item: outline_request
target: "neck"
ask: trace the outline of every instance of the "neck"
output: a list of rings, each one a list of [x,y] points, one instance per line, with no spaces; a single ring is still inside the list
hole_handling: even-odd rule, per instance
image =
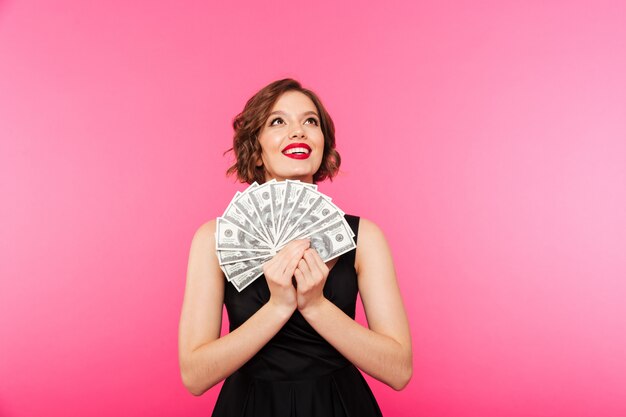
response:
[[[298,180],[302,182],[307,183],[313,184],[314,183],[313,178],[312,176],[302,176],[282,177],[266,176],[265,180],[266,182],[270,181],[274,178],[276,181],[293,180]]]

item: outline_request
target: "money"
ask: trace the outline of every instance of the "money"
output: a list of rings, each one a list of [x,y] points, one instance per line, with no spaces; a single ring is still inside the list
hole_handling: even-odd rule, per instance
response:
[[[319,192],[316,185],[289,180],[283,181],[272,180],[263,184],[252,183],[244,192],[237,192],[221,217],[217,219],[215,236],[218,261],[227,279],[240,292],[263,275],[263,264],[271,259],[281,249],[291,241],[297,239],[310,238],[311,247],[317,250],[324,263],[356,248],[354,233],[345,219],[345,213],[332,202],[331,198]]]
[[[273,247],[263,240],[238,227],[224,218],[217,218],[216,233],[216,250],[239,250],[256,251],[269,250]]]
[[[342,254],[347,252],[355,247],[353,239],[350,233],[350,226],[344,221],[340,221],[322,229],[317,231],[310,236],[311,245],[318,253],[323,261],[326,262]]]

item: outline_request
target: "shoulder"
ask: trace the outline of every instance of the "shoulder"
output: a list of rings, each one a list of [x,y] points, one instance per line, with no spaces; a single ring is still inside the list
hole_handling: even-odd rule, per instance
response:
[[[192,247],[197,248],[201,250],[206,249],[211,249],[215,248],[215,242],[216,220],[212,219],[200,225],[196,230],[193,236],[192,241]]]
[[[216,219],[212,219],[200,225],[197,229],[193,237],[197,236],[201,238],[206,238],[210,236],[214,235],[216,228]]]
[[[373,239],[371,238],[377,239],[384,238],[383,232],[377,224],[370,220],[365,218],[360,218],[359,223],[359,227],[358,229],[360,237],[364,237],[367,239]]]
[[[344,217],[348,223],[352,228],[354,232],[358,232],[357,236],[360,240],[361,237],[372,238],[378,238],[383,237],[382,230],[372,221],[368,219],[350,214],[346,214]]]
[[[374,222],[368,219],[360,218],[358,229],[358,239],[356,252],[355,265],[357,272],[365,265],[377,262],[390,260],[391,256],[387,242],[383,232],[379,226]]]

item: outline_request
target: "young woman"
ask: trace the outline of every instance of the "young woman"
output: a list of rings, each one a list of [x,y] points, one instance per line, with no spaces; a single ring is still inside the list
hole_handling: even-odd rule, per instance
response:
[[[183,383],[192,394],[199,395],[226,378],[212,416],[380,416],[381,412],[366,382],[357,368],[397,390],[404,388],[412,376],[412,358],[409,328],[397,282],[390,250],[380,229],[373,222],[346,214],[346,219],[355,234],[356,249],[325,263],[306,239],[292,241],[262,266],[264,274],[240,293],[225,280],[216,256],[214,219],[200,226],[191,243],[186,286],[180,321],[179,338],[179,359]],[[340,157],[335,148],[334,126],[331,118],[316,95],[290,78],[269,84],[253,96],[233,122],[234,134],[233,149],[237,161],[228,171],[247,183],[289,179],[315,183],[334,176],[340,166]],[[361,296],[369,328],[365,328],[354,320],[357,292]],[[227,308],[231,332],[220,337],[223,304]]]

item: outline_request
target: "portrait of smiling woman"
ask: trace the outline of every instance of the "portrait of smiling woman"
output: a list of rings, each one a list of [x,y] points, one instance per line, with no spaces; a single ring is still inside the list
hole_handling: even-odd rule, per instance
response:
[[[240,293],[227,282],[216,257],[216,220],[209,221],[198,228],[191,243],[186,284],[179,326],[179,364],[184,385],[194,395],[201,395],[224,379],[212,416],[381,416],[381,411],[360,370],[399,391],[406,386],[412,376],[412,358],[409,326],[396,278],[391,253],[383,233],[372,221],[346,213],[345,218],[355,236],[356,248],[325,263],[308,238],[293,240],[263,265],[263,275]],[[292,180],[313,184],[334,178],[342,161],[335,145],[334,124],[317,95],[293,79],[283,79],[269,84],[254,95],[234,121],[233,152],[237,161],[228,171],[244,183]],[[358,293],[362,301],[369,328],[354,321]],[[220,337],[223,305],[226,305],[231,332]]]

